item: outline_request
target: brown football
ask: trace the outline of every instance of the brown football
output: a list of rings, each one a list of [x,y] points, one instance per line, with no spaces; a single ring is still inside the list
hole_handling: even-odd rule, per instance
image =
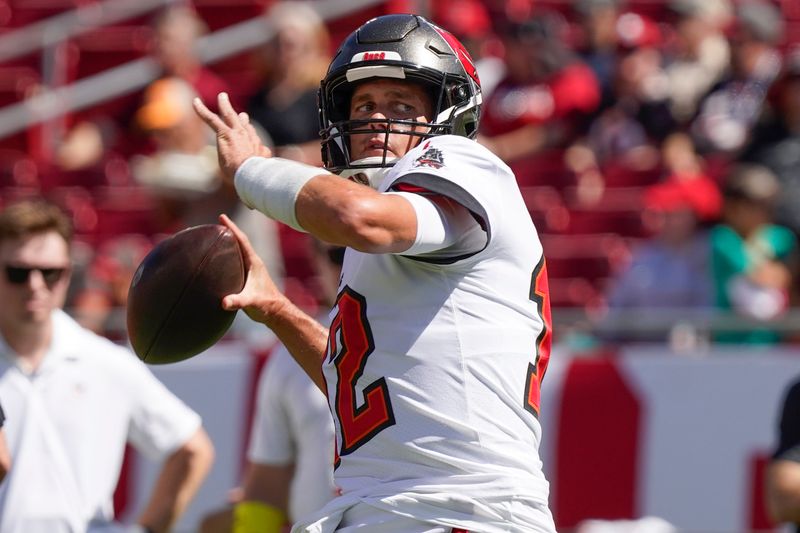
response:
[[[136,355],[147,364],[174,363],[197,355],[213,345],[226,333],[237,312],[224,310],[221,303],[222,297],[242,291],[245,280],[245,269],[240,247],[233,233],[223,225],[209,224],[189,228],[175,234],[156,245],[142,261],[134,275],[129,289],[127,307],[127,325],[129,338]]]

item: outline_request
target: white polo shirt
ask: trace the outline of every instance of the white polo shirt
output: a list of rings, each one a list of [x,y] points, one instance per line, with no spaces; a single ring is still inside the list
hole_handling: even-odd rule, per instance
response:
[[[290,490],[289,505],[290,518],[294,521],[318,510],[334,497],[336,490],[333,480],[334,438],[333,420],[327,402],[327,398],[282,345],[271,355],[262,372],[259,380],[257,413],[253,426],[248,455],[250,461],[257,464],[278,465],[294,464],[295,471]]]
[[[54,324],[52,346],[38,369],[32,374],[0,338],[0,396],[8,418],[5,429],[13,465],[5,482],[0,485],[0,532],[5,533],[53,533],[86,531],[90,521],[105,522],[113,519],[112,495],[118,480],[126,442],[130,442],[138,451],[155,460],[163,459],[187,441],[201,425],[199,416],[168,391],[131,352],[81,327],[63,311],[57,311],[53,316]]]

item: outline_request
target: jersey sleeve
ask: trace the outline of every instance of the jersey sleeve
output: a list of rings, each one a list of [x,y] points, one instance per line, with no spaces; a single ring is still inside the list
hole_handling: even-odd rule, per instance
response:
[[[436,257],[442,258],[442,253],[426,257],[433,262],[453,262],[478,253],[488,246],[492,238],[492,232],[504,189],[512,184],[516,186],[515,178],[508,167],[477,142],[458,136],[443,136],[429,139],[405,156],[399,165],[398,172],[388,186],[388,191],[420,194],[433,198],[440,196],[445,197],[464,207],[470,214],[476,223],[471,225],[460,224],[471,233],[458,240],[459,246],[445,255],[444,261],[435,261]],[[459,254],[467,243],[468,252]],[[474,242],[480,242],[483,246],[476,247]]]
[[[778,445],[773,455],[773,459],[792,460],[790,461],[800,462],[800,381],[793,384],[785,395],[780,421],[779,430],[779,440]]]
[[[131,408],[128,440],[135,448],[149,458],[155,460],[160,460],[176,450],[191,438],[201,425],[201,417],[170,391],[152,373],[144,364],[123,348],[115,347],[123,353],[119,354],[121,362],[119,368],[123,373],[123,382],[130,396]]]

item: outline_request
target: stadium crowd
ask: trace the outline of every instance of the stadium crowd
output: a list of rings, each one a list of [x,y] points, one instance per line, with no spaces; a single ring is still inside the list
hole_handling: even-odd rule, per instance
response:
[[[579,347],[606,342],[669,340],[674,348],[692,349],[698,342],[771,344],[796,340],[777,324],[800,306],[800,216],[794,207],[800,194],[800,14],[796,0],[393,0],[371,8],[374,14],[416,11],[449,29],[470,49],[483,85],[483,108],[478,140],[511,166],[540,235],[548,266],[552,306],[558,311],[575,310],[593,321],[556,328],[554,339]],[[65,307],[82,327],[117,341],[125,341],[125,306],[129,284],[140,261],[158,240],[189,226],[214,222],[224,212],[242,229],[282,290],[309,315],[319,315],[329,301],[342,258],[305,235],[245,207],[219,172],[215,135],[191,108],[195,96],[213,108],[219,92],[229,93],[236,108],[246,110],[263,142],[280,157],[321,166],[317,89],[340,39],[364,19],[363,12],[347,23],[326,21],[307,4],[291,0],[252,0],[248,7],[272,38],[261,46],[216,63],[205,64],[197,46],[200,39],[224,25],[194,2],[173,2],[131,32],[133,57],[151,57],[160,75],[143,89],[0,140],[0,207],[25,198],[47,197],[68,212],[74,227],[72,278]],[[205,527],[246,531],[247,524],[268,520],[280,526],[295,513],[288,442],[268,442],[265,436],[289,439],[289,433],[267,423],[268,412],[253,429],[243,487],[226,508],[206,518]],[[277,383],[313,389],[310,382],[290,380],[273,355],[259,387],[259,408],[282,416]],[[241,319],[232,331],[269,351],[276,340],[255,324]],[[103,55],[106,41],[87,47],[84,41],[63,52],[74,60],[73,82],[93,51]],[[18,80],[13,91],[34,98],[39,88],[27,78]],[[778,457],[794,460],[794,443],[786,434]],[[702,331],[686,327],[696,317],[719,324]],[[182,510],[177,503],[165,519],[141,521],[170,524]],[[327,480],[317,483],[321,502],[332,495]],[[656,327],[636,327],[656,317]],[[327,259],[327,277],[319,270]],[[264,480],[278,478],[277,488]]]
[[[508,162],[517,176],[547,253],[553,307],[582,310],[608,325],[641,307],[665,311],[667,325],[677,310],[735,315],[758,323],[782,316],[797,302],[797,214],[800,112],[800,14],[793,3],[768,0],[580,0],[574,1],[450,0],[437,2],[389,2],[376,8],[379,13],[415,10],[448,28],[470,48],[482,80],[484,101],[479,140]],[[253,1],[251,8],[274,36],[263,46],[220,63],[204,65],[197,53],[196,41],[220,23],[189,2],[177,2],[143,23],[138,49],[156,60],[161,76],[142,91],[65,117],[55,141],[46,146],[42,125],[1,141],[2,203],[40,194],[55,200],[71,214],[76,229],[75,274],[66,305],[84,326],[112,337],[124,336],[124,305],[129,281],[142,256],[162,237],[190,225],[215,222],[218,213],[227,212],[246,231],[273,274],[290,296],[312,310],[320,298],[304,236],[245,209],[217,174],[213,135],[190,109],[195,94],[212,104],[218,91],[229,91],[235,104],[249,112],[265,142],[280,156],[319,165],[316,89],[344,25],[327,23],[305,4]],[[783,337],[765,326],[745,336],[715,332],[715,341],[775,342]],[[625,335],[613,330],[606,340],[625,340]],[[654,336],[666,338],[668,326]]]

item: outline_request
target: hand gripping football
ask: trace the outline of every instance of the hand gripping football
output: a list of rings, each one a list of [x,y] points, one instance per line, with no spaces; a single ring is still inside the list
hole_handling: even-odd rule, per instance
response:
[[[139,358],[150,365],[172,363],[189,358],[211,347],[227,332],[237,312],[224,310],[221,301],[224,296],[240,292],[245,282],[245,271],[241,250],[233,233],[223,225],[209,224],[192,227],[179,232],[161,242],[145,257],[135,273],[129,289],[127,307],[127,328],[132,347]]]

